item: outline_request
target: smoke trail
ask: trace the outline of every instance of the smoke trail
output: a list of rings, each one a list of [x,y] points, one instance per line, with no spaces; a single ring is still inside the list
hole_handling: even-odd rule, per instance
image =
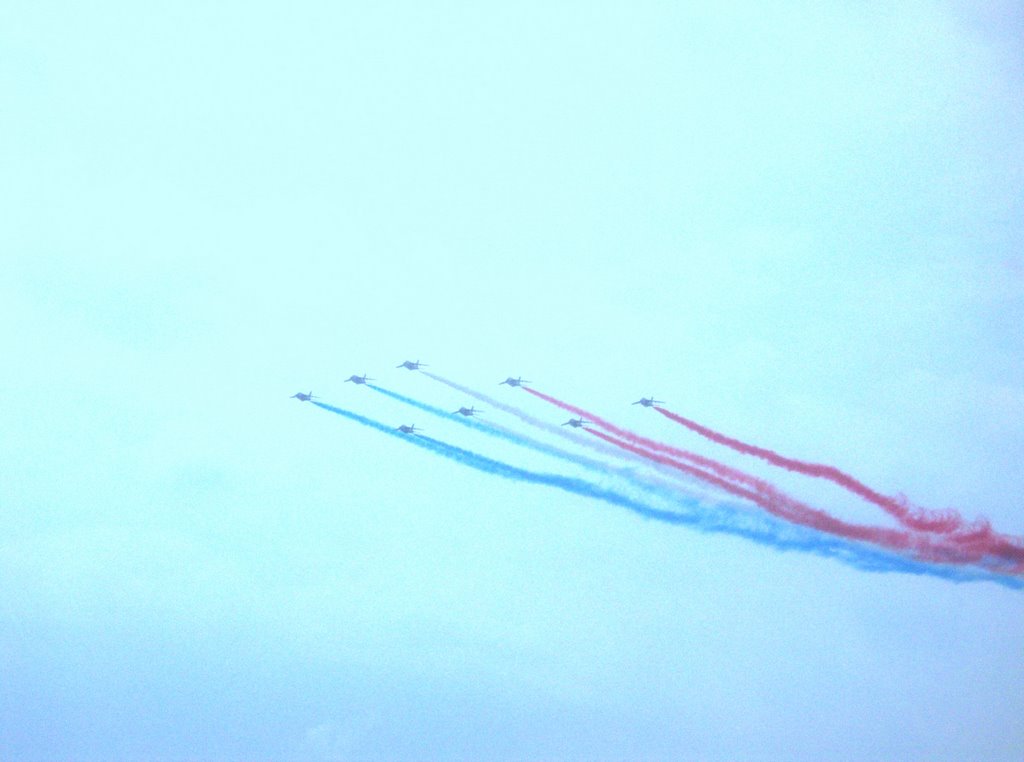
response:
[[[976,525],[961,525],[957,532],[949,535],[949,541],[955,544],[958,551],[968,556],[988,556],[1013,565],[1015,573],[1024,569],[1024,547],[1019,540],[1003,535],[994,535],[986,521]],[[619,427],[587,411],[534,389],[522,387],[529,393],[552,404],[589,420],[620,438],[646,449],[668,454],[673,457],[696,462],[694,454],[641,436]],[[656,407],[663,415],[669,412]],[[839,519],[828,518],[842,525]],[[726,472],[714,469],[724,475]]]
[[[616,448],[607,446],[590,438],[537,418],[519,408],[500,401],[476,390],[430,372],[421,371],[421,374],[470,396],[494,409],[510,414],[523,422],[548,434],[559,437],[576,445],[588,448],[604,455],[627,459],[633,462],[642,462],[651,467],[651,462],[646,459],[626,453]],[[658,464],[653,464],[658,471],[678,480],[693,484],[693,482],[681,477],[679,472],[669,469],[657,468]]]
[[[367,387],[379,393],[438,417],[446,419],[475,430],[489,433],[484,425],[474,419],[436,407],[373,384],[366,384]]]
[[[488,435],[549,455],[571,462],[578,465],[608,474],[617,473],[610,466],[595,460],[580,456],[520,434],[491,421],[478,421],[472,418],[463,417],[393,391],[370,384],[366,384],[372,389],[387,396],[436,416],[453,421]]]
[[[527,392],[562,409],[573,413],[609,431],[617,437],[647,449],[666,452],[679,459],[685,460],[712,470],[726,478],[755,487],[763,484],[762,480],[719,462],[682,449],[669,446],[617,426],[590,412],[533,389],[522,387]]]
[[[664,455],[645,450],[636,445],[596,430],[589,430],[591,434],[618,446],[709,481],[729,493],[751,501],[779,518],[845,539],[869,543],[898,552],[911,552],[918,560],[935,563],[968,564],[980,564],[991,571],[1016,574],[1024,571],[1024,567],[1014,558],[993,559],[994,554],[986,549],[967,547],[945,541],[936,541],[926,535],[891,529],[851,524],[791,498],[766,482],[752,491]],[[1016,562],[1016,567],[1007,568],[1005,561]]]
[[[933,511],[911,505],[904,499],[885,496],[834,466],[803,461],[783,456],[770,450],[746,443],[720,433],[661,407],[654,406],[660,414],[710,440],[744,454],[751,455],[790,471],[830,481],[882,509],[906,527],[948,535],[959,546],[994,555],[1024,564],[1024,546],[1020,539],[995,532],[985,518],[970,523],[955,510]]]
[[[619,456],[622,454],[613,448],[602,446],[598,443],[537,418],[516,407],[500,401],[471,388],[465,386],[431,372],[421,371],[422,374],[486,404],[490,407],[512,415],[527,424],[554,436],[560,437],[577,445],[589,448],[607,455]]]
[[[986,572],[931,565],[884,553],[853,543],[841,542],[812,533],[800,533],[776,522],[760,520],[757,526],[746,526],[736,521],[736,517],[720,512],[710,520],[698,512],[687,515],[656,509],[609,490],[604,490],[583,480],[527,471],[427,437],[405,435],[374,420],[350,411],[313,400],[315,406],[476,469],[505,478],[555,487],[564,491],[592,498],[625,508],[643,517],[674,525],[686,525],[705,532],[717,532],[733,534],[782,551],[798,550],[836,559],[862,570],[878,572],[897,572],[932,576],[958,582],[984,579],[996,582],[1012,589],[1024,589],[1024,581]],[[689,501],[692,507],[700,508],[696,501]]]
[[[738,452],[759,458],[779,467],[816,478],[826,479],[880,507],[905,525],[919,530],[943,533],[948,533],[963,529],[965,522],[955,511],[929,511],[922,509],[911,510],[907,503],[881,494],[861,482],[852,476],[830,465],[806,462],[782,456],[770,450],[749,444],[722,434],[659,406],[654,406],[658,413],[712,441],[730,448]]]
[[[478,421],[472,418],[466,418],[393,391],[371,384],[366,385],[373,390],[435,416],[456,422],[480,432],[529,449],[570,462],[581,467],[609,476],[618,477],[627,481],[635,487],[668,500],[678,499],[678,490],[668,483],[658,480],[640,478],[630,470],[585,457],[537,440],[514,431],[491,421]]]
[[[401,436],[403,440],[484,472],[509,479],[551,486],[576,494],[597,499],[627,508],[643,516],[673,523],[693,523],[683,515],[652,508],[611,490],[604,489],[584,480],[552,474],[532,472],[432,438],[424,435],[405,435],[378,422],[350,411],[313,400],[316,406],[394,436]]]

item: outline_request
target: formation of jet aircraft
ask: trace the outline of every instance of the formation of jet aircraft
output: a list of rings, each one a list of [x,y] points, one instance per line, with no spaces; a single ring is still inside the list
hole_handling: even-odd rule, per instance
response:
[[[655,405],[663,404],[663,401],[656,400],[651,397],[649,398],[643,398],[631,404],[635,405],[639,404],[645,407],[651,407]]]
[[[520,387],[530,382],[520,377],[508,377],[498,385],[507,385],[511,387]],[[630,404],[648,407],[663,404],[662,400],[657,400],[652,397],[644,397]],[[407,360],[395,367],[411,370],[417,370],[422,367],[428,367],[423,362]],[[364,374],[362,376],[354,375],[344,381],[364,386],[369,381],[375,380]],[[461,407],[451,414],[458,414],[468,417],[472,417],[482,412],[472,407]],[[574,428],[581,428],[586,426],[589,422],[580,417],[571,419],[561,424],[563,426],[568,425]],[[414,434],[419,431],[415,425],[403,425],[396,429],[404,434]],[[291,397],[303,401],[317,399],[311,392],[307,393],[298,392]]]

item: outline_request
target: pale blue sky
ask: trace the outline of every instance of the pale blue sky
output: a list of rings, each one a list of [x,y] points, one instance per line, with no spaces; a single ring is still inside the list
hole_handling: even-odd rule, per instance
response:
[[[863,572],[833,560],[643,520],[606,504],[478,473],[289,398],[298,389],[392,425],[415,422],[433,436],[529,468],[568,473],[563,465],[438,421],[342,379],[365,371],[396,390],[451,410],[471,400],[395,365],[407,358],[560,422],[565,416],[497,383],[511,373],[643,432],[747,468],[849,519],[884,523],[882,515],[833,488],[771,471],[712,447],[629,402],[653,393],[684,415],[791,455],[836,463],[885,492],[991,519],[999,530],[1024,535],[1024,196],[1024,17],[1017,3],[901,3],[484,3],[21,3],[0,7],[0,391],[0,757],[7,759],[945,759],[1018,760],[1024,752],[1024,596],[997,584]]]

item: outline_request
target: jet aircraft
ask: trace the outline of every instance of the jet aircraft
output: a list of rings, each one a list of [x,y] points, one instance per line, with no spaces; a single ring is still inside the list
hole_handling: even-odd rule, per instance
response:
[[[631,404],[635,405],[639,404],[645,407],[650,407],[656,405],[663,404],[663,401],[656,400],[652,398],[643,398]]]
[[[414,423],[413,425],[400,425],[397,430],[405,434],[415,434],[418,430]]]
[[[295,398],[301,401],[307,401],[318,398],[313,396],[311,391],[308,393],[304,393],[300,392],[295,394],[290,397]]]
[[[428,367],[419,361],[412,362],[407,360],[395,368],[405,368],[411,370],[417,370],[421,367]]]
[[[356,384],[366,384],[370,380],[374,380],[376,379],[368,378],[366,374],[362,376],[358,376],[354,375],[345,380],[345,382],[352,382]]]
[[[499,383],[500,386],[506,384],[512,387],[516,387],[521,386],[525,383],[529,383],[530,381],[524,380],[520,377],[516,378],[509,377],[504,381]]]
[[[585,426],[588,422],[581,418],[574,418],[576,419],[571,419],[560,425],[569,425],[574,428],[579,428]]]
[[[458,410],[453,412],[453,414],[460,414],[464,416],[470,417],[481,412],[475,409],[475,407],[465,408],[467,407],[461,407]]]

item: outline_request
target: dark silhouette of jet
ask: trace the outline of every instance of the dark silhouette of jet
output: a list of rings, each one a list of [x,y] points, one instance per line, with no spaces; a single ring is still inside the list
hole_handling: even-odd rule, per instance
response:
[[[307,401],[318,398],[313,396],[311,390],[308,394],[299,392],[291,396],[291,398],[295,398],[301,401]]]
[[[509,377],[504,381],[499,383],[500,386],[506,384],[512,387],[516,387],[521,386],[525,383],[529,383],[529,380],[524,380],[520,377],[516,378]]]
[[[415,434],[418,430],[414,423],[413,425],[400,425],[397,430],[405,434]]]
[[[560,425],[569,425],[574,428],[579,428],[585,426],[588,422],[581,418],[574,418],[576,419],[571,419]]]
[[[421,367],[427,367],[427,365],[422,363],[418,360],[414,362],[407,360],[395,368],[405,368],[411,370],[417,370]]]
[[[345,382],[352,382],[356,384],[366,384],[368,381],[376,379],[368,378],[365,373],[363,376],[358,376],[354,375],[345,380]]]
[[[453,412],[453,414],[460,414],[464,416],[470,417],[482,412],[475,409],[475,407],[465,408],[467,407],[461,407],[458,410]]]
[[[663,401],[656,400],[652,398],[643,398],[631,404],[635,405],[639,404],[645,407],[650,407],[656,405],[663,404]]]

